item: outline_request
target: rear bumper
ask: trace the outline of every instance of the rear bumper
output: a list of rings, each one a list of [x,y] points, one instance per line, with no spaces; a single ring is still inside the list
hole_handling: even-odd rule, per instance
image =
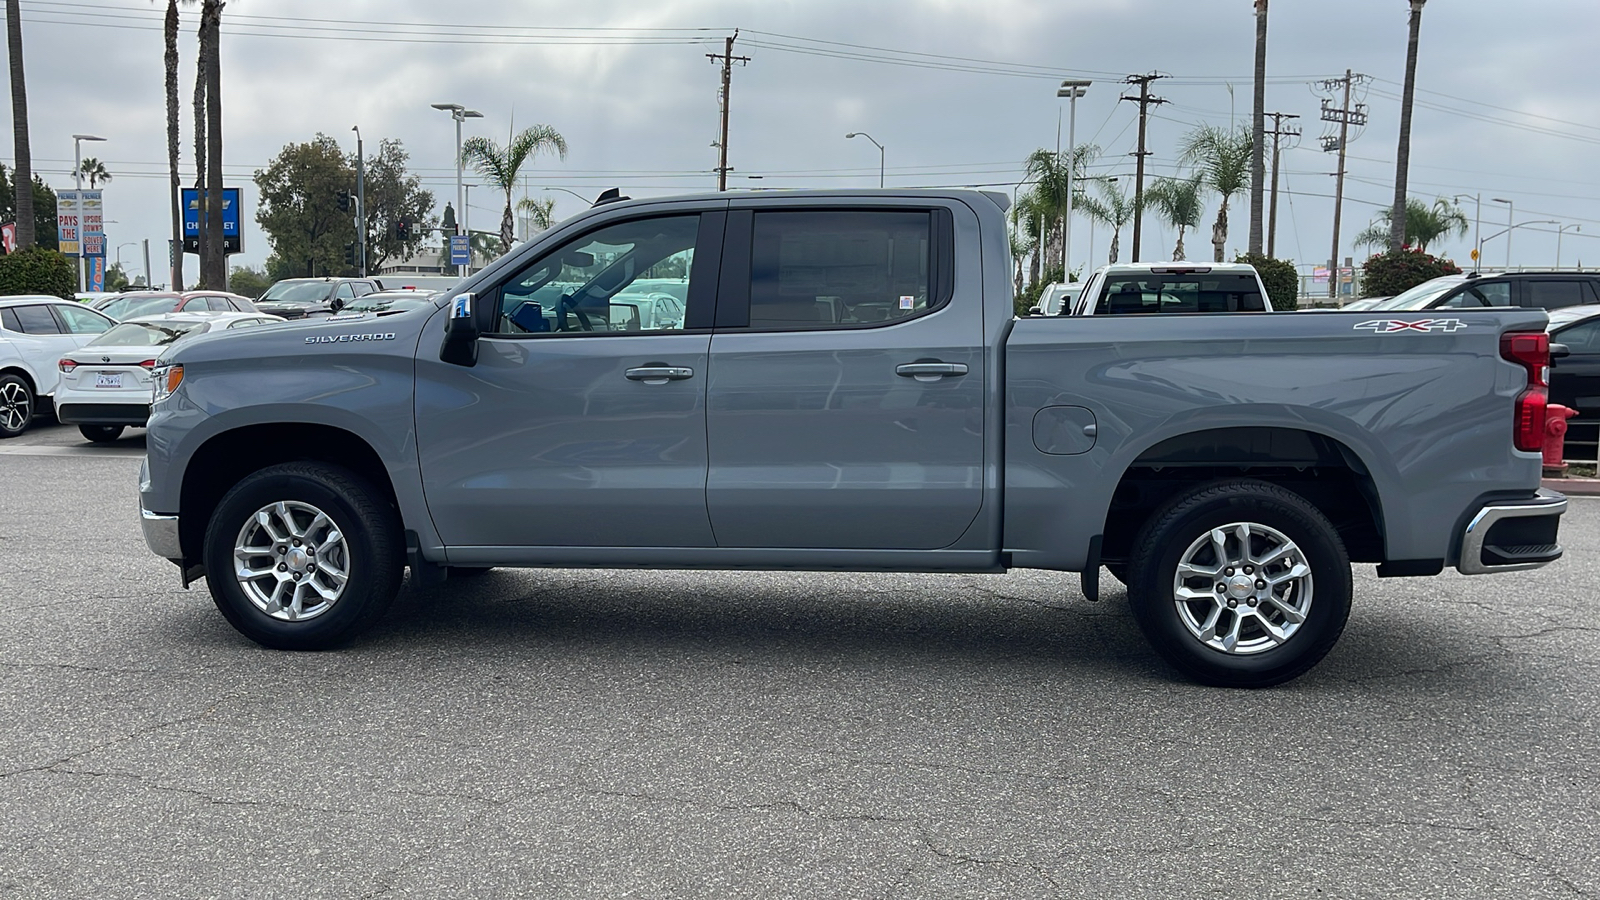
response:
[[[1535,496],[1526,500],[1498,501],[1485,506],[1474,515],[1462,534],[1460,558],[1456,568],[1464,575],[1488,574],[1537,568],[1559,559],[1563,551],[1557,540],[1559,518],[1567,510],[1568,502],[1564,495],[1542,488]]]
[[[143,427],[149,419],[150,404],[146,402],[112,403],[82,403],[62,401],[58,398],[56,409],[57,420],[64,424],[76,424],[121,425]]]
[[[149,512],[141,507],[141,525],[144,538],[150,549],[157,555],[181,564],[183,558],[179,535],[179,518],[175,515],[162,515]]]

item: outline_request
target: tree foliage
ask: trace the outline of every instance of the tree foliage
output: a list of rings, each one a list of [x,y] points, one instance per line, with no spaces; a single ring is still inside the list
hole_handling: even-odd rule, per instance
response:
[[[552,126],[540,124],[531,126],[508,138],[508,143],[503,147],[486,137],[478,136],[468,139],[463,146],[461,154],[463,164],[472,168],[488,183],[504,192],[505,204],[501,227],[501,237],[505,252],[509,252],[514,241],[514,227],[512,195],[521,168],[527,161],[541,152],[554,152],[563,160],[567,152],[567,142]]]
[[[1436,198],[1431,207],[1419,198],[1407,197],[1405,207],[1405,230],[1404,245],[1426,251],[1430,245],[1441,238],[1466,235],[1470,222],[1458,207],[1443,197]],[[1380,209],[1373,223],[1353,238],[1356,246],[1386,247],[1390,241],[1392,210]]]
[[[1431,279],[1445,275],[1458,274],[1462,271],[1453,261],[1434,256],[1415,248],[1404,248],[1398,251],[1375,254],[1363,263],[1363,295],[1368,296],[1393,296]]]
[[[1208,125],[1195,129],[1186,136],[1180,148],[1180,162],[1195,166],[1204,186],[1219,197],[1220,203],[1212,235],[1215,262],[1223,261],[1228,229],[1228,208],[1230,199],[1249,188],[1253,141],[1247,128],[1232,129]]]
[[[1178,233],[1172,256],[1172,260],[1186,260],[1184,237],[1186,229],[1198,227],[1203,210],[1203,191],[1202,176],[1197,173],[1187,178],[1158,178],[1146,193],[1147,201],[1159,211],[1166,224],[1177,229]]]
[[[352,211],[338,209],[336,193],[353,189],[356,172],[332,137],[319,133],[311,142],[286,145],[265,169],[256,171],[254,179],[261,196],[256,218],[267,236],[272,252],[267,264],[269,274],[277,278],[298,276],[354,274],[345,261],[346,247],[356,239]]]
[[[54,191],[35,175],[31,195],[34,220],[35,245],[52,250],[58,249],[57,213],[57,200]],[[0,163],[0,220],[14,221],[17,215],[15,191],[11,173]]]
[[[36,246],[18,250],[10,255],[0,255],[0,295],[25,294],[40,294],[72,299],[77,288],[77,275],[75,267],[67,257],[53,249]]]
[[[368,228],[367,260],[369,272],[374,272],[390,260],[404,260],[416,255],[439,223],[432,215],[435,198],[433,193],[422,188],[420,177],[407,172],[408,154],[399,140],[385,139],[379,142],[378,151],[367,158],[365,176],[365,197]],[[408,237],[401,239],[396,232],[396,223],[406,221],[410,224]]]
[[[1120,231],[1134,216],[1134,208],[1131,198],[1114,183],[1108,180],[1097,180],[1098,197],[1084,193],[1075,198],[1075,203],[1090,218],[1111,228],[1112,234],[1107,262],[1115,264],[1118,260],[1120,243]]]
[[[1249,264],[1256,269],[1267,291],[1272,308],[1281,311],[1291,311],[1298,308],[1299,281],[1298,272],[1293,262],[1257,254],[1247,254],[1236,256],[1236,262]]]
[[[274,279],[269,278],[265,271],[246,267],[234,267],[231,272],[229,282],[229,289],[234,293],[253,299],[258,297],[272,284]]]

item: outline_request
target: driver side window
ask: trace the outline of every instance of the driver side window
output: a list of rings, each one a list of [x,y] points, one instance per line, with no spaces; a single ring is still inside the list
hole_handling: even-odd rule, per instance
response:
[[[685,328],[686,302],[700,215],[678,215],[620,222],[575,238],[535,260],[500,285],[498,315],[492,333],[522,336],[567,336],[681,331]]]

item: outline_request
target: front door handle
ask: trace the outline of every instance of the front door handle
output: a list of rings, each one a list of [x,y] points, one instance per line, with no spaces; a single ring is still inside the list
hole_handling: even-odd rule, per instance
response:
[[[945,377],[958,377],[968,373],[968,365],[961,363],[934,362],[919,362],[897,365],[896,370],[897,375],[914,378],[920,382],[933,382]]]
[[[625,378],[650,384],[664,384],[670,381],[687,379],[693,377],[693,369],[688,367],[672,366],[661,364],[648,364],[644,366],[630,368],[625,371]]]

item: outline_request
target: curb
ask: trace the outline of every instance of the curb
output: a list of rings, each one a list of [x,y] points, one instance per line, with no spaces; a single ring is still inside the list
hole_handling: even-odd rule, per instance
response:
[[[1600,478],[1553,478],[1541,480],[1541,486],[1570,496],[1595,496],[1600,497]]]

